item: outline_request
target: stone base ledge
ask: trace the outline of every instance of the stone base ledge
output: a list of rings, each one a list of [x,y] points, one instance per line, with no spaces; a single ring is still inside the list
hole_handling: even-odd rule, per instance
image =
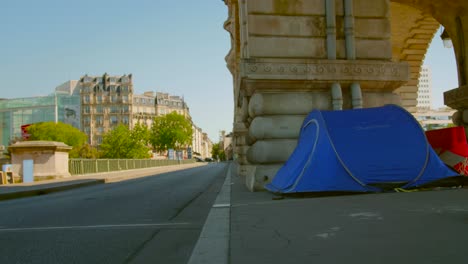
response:
[[[468,85],[466,85],[444,92],[444,104],[454,109],[460,110],[463,109],[468,109]]]

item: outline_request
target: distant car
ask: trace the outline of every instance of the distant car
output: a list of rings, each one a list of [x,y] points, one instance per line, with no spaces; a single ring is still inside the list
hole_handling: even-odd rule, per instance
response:
[[[202,158],[198,157],[194,157],[194,158],[196,161],[197,162],[203,162],[204,160]]]
[[[205,158],[205,161],[208,162],[214,162],[214,159],[212,158]]]

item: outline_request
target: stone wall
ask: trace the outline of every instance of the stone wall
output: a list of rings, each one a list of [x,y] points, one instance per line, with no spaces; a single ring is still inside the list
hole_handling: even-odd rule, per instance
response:
[[[18,142],[8,147],[11,154],[11,160],[13,173],[15,177],[23,178],[23,160],[33,160],[34,166],[34,178],[38,180],[44,179],[68,177],[70,176],[68,168],[68,153],[72,148],[61,142],[43,141],[26,141],[22,142]]]

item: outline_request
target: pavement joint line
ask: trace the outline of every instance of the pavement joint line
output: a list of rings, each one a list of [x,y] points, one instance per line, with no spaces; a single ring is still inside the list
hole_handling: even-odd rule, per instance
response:
[[[181,226],[185,226],[192,225],[189,223],[150,223],[146,224],[122,224],[100,225],[76,226],[62,226],[36,227],[14,228],[0,228],[0,232],[24,231],[41,231],[56,230],[79,229],[94,229],[117,228],[124,228],[147,227],[166,227]]]
[[[218,264],[225,264],[229,263],[229,250],[230,228],[230,215],[231,175],[232,165],[230,163],[224,183],[208,215],[198,240],[193,250],[190,258],[187,264],[215,263]],[[222,201],[224,203],[219,203],[218,201]]]

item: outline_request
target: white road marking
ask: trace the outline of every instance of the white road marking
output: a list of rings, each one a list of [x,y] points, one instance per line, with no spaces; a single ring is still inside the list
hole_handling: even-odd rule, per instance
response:
[[[215,204],[211,207],[215,208],[219,208],[230,207],[230,204],[228,203],[224,203],[220,204]]]
[[[149,224],[126,224],[104,225],[99,225],[77,226],[62,226],[40,227],[35,227],[13,228],[0,228],[0,232],[23,231],[39,231],[60,230],[86,229],[100,229],[123,228],[136,228],[159,227],[165,228],[172,227],[177,227],[190,225],[190,223],[155,223]]]

